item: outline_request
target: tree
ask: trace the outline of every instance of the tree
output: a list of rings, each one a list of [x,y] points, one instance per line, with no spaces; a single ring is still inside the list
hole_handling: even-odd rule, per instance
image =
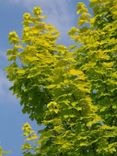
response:
[[[12,49],[8,50],[8,58],[11,63],[7,68],[7,71],[9,80],[13,82],[11,89],[16,96],[20,99],[21,104],[23,107],[23,113],[28,113],[30,118],[36,120],[38,124],[46,125],[44,129],[40,131],[40,137],[38,138],[35,132],[31,129],[30,125],[26,124],[23,129],[28,142],[33,140],[34,144],[26,142],[23,148],[25,156],[43,156],[47,155],[56,156],[79,156],[83,155],[87,156],[91,155],[104,156],[113,155],[116,153],[117,139],[116,114],[117,110],[116,101],[116,84],[117,75],[116,70],[116,52],[117,48],[116,44],[117,30],[116,22],[117,24],[116,11],[117,4],[116,0],[102,0],[104,1],[91,0],[90,4],[94,12],[94,16],[92,17],[83,3],[79,3],[77,9],[77,13],[80,14],[77,27],[73,27],[70,31],[69,34],[76,43],[68,48],[63,45],[59,45],[56,41],[58,38],[59,33],[53,26],[42,21],[45,17],[41,15],[42,12],[40,8],[35,7],[33,11],[33,15],[26,13],[24,14],[23,29],[22,37],[19,37],[16,32],[11,32],[9,35],[9,42],[13,45]]]
[[[117,0],[109,0],[111,1],[105,0],[103,1],[91,0],[89,5],[93,8],[94,16],[92,17],[87,13],[88,11],[81,2],[78,6],[78,13],[80,14],[79,21],[78,25],[81,27],[73,28],[69,33],[74,41],[76,42],[75,47],[73,50],[77,55],[77,67],[83,71],[86,74],[91,85],[91,95],[94,105],[98,106],[98,110],[97,114],[103,119],[103,126],[102,126],[105,130],[103,136],[102,136],[104,140],[103,145],[97,152],[102,153],[105,155],[116,155],[117,135],[116,136],[117,126],[116,122],[117,118],[116,114],[117,112],[117,96],[116,98],[117,90],[117,53],[116,55],[117,47]],[[79,48],[76,47],[79,45]],[[107,125],[105,128],[105,124]]]

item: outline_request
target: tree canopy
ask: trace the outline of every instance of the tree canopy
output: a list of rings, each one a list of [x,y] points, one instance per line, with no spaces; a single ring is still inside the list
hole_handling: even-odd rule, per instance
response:
[[[42,124],[45,126],[43,130],[39,131],[40,137],[36,134],[28,123],[25,124],[23,129],[25,137],[27,137],[26,142],[22,147],[24,156],[70,156],[112,156],[116,155],[117,145],[117,96],[117,16],[117,0],[90,0],[90,6],[93,11],[93,15],[90,14],[84,3],[78,3],[77,7],[78,21],[77,26],[72,27],[68,34],[69,34],[72,40],[74,40],[74,44],[69,47],[64,46],[57,43],[59,33],[53,25],[45,23],[43,19],[47,17],[42,16],[42,11],[39,7],[35,7],[32,14],[28,13],[24,13],[22,36],[19,37],[16,32],[10,32],[9,36],[9,40],[12,45],[12,49],[8,50],[8,59],[11,63],[7,68],[7,75],[9,80],[12,81],[12,85],[11,89],[16,96],[20,99],[20,102],[23,108],[21,112],[29,114],[30,119],[36,120],[38,125]]]

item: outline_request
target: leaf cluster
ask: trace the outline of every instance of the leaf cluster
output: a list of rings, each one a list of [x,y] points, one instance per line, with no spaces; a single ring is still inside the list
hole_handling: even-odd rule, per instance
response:
[[[12,85],[11,89],[16,96],[20,99],[21,104],[23,107],[23,113],[28,113],[30,118],[37,121],[38,124],[42,124],[46,127],[39,132],[40,136],[39,139],[28,123],[25,124],[23,129],[28,141],[32,141],[33,145],[26,142],[23,147],[24,153],[25,156],[29,155],[34,156],[82,156],[80,155],[87,156],[91,155],[100,156],[112,156],[116,155],[117,145],[117,96],[117,53],[116,55],[117,47],[117,20],[116,16],[117,0],[91,0],[90,3],[94,13],[93,17],[89,14],[88,10],[83,3],[79,3],[77,7],[77,12],[79,15],[78,25],[72,28],[69,32],[70,37],[75,43],[69,47],[65,47],[64,45],[57,44],[57,40],[59,35],[58,31],[51,25],[44,23],[41,9],[37,7],[33,9],[33,14],[25,13],[24,16],[22,37],[19,37],[16,32],[10,32],[9,37],[10,43],[13,45],[12,49],[8,50],[8,58],[11,63],[7,68],[7,74],[10,81],[12,81]],[[34,140],[37,142],[35,146]]]

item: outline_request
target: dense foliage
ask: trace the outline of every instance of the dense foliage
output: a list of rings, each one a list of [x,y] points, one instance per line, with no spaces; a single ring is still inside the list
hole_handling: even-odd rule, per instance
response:
[[[78,23],[77,27],[73,27],[69,32],[69,34],[75,43],[68,48],[63,45],[56,44],[59,35],[58,31],[50,24],[46,24],[43,20],[42,11],[39,7],[35,7],[32,16],[29,12],[24,14],[23,29],[22,35],[20,38],[15,31],[9,34],[9,40],[13,47],[12,49],[8,50],[8,58],[11,63],[7,68],[7,71],[9,80],[13,82],[11,89],[16,96],[20,99],[21,104],[23,107],[23,113],[28,113],[31,119],[36,120],[38,124],[42,124],[46,127],[38,133],[41,135],[38,137],[27,122],[23,127],[24,134],[27,138],[25,143],[22,148],[25,156],[82,156],[112,156],[116,155],[117,145],[117,122],[116,124],[117,116],[117,67],[117,0],[90,0],[90,5],[94,13],[93,17],[89,14],[88,10],[83,3],[79,3],[77,7],[78,18]]]

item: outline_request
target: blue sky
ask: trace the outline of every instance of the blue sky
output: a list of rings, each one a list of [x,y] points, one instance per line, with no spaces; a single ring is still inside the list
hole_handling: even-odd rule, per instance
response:
[[[55,25],[61,33],[60,37],[59,42],[66,44],[64,45],[68,45],[72,42],[71,41],[67,35],[67,31],[73,26],[76,24],[77,20],[75,9],[76,9],[76,5],[79,0],[5,0],[0,0],[0,145],[4,147],[3,148],[8,150],[12,150],[12,153],[8,155],[11,156],[22,156],[20,148],[23,143],[24,138],[23,138],[21,129],[22,125],[26,122],[29,121],[34,129],[39,129],[35,122],[30,121],[27,115],[22,114],[20,104],[19,106],[19,101],[15,98],[9,90],[10,83],[6,78],[4,70],[3,70],[8,64],[6,56],[6,52],[9,47],[10,49],[10,46],[8,42],[8,33],[11,31],[17,31],[19,35],[20,33],[21,35],[22,25],[22,17],[23,13],[28,11],[31,12],[32,8],[37,5],[41,6],[45,15],[49,16],[46,20],[46,21]],[[86,3],[89,1],[87,0],[80,0],[81,1]]]

